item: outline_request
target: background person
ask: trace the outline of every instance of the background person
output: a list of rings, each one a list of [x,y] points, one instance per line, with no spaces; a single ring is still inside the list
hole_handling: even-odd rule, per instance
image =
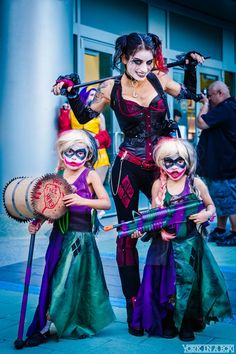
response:
[[[179,110],[175,109],[174,110],[174,119],[178,124],[179,129],[181,134],[181,138],[183,139],[187,139],[187,137],[186,126],[184,125],[179,124],[180,121],[182,117],[182,113]]]
[[[236,246],[236,101],[234,97],[230,97],[230,93],[228,88],[224,82],[220,81],[215,81],[208,87],[208,96],[203,95],[201,108],[197,118],[197,126],[202,130],[197,148],[199,161],[197,173],[205,179],[210,193],[216,207],[217,221],[217,227],[209,234],[209,241],[216,241],[219,246]],[[226,232],[226,225],[228,217],[230,221],[231,229],[229,233]]]
[[[71,109],[69,104],[68,103],[64,103],[60,109],[60,110],[58,118],[58,135],[59,135],[63,132],[71,129],[71,120],[70,113]]]
[[[80,124],[76,118],[72,110],[71,111],[71,125],[72,129],[83,129],[87,131],[94,136],[98,146],[98,159],[94,165],[94,167],[99,175],[103,184],[105,181],[110,164],[108,155],[106,149],[110,147],[111,141],[110,137],[106,128],[105,116],[101,113],[96,117],[84,124]],[[89,86],[89,87],[84,88],[80,91],[79,95],[81,100],[85,105],[90,106],[91,102],[92,102],[97,91],[97,89],[93,87]]]

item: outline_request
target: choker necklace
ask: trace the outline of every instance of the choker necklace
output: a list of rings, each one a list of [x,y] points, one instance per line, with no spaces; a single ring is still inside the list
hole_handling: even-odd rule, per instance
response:
[[[126,77],[130,80],[130,85],[133,89],[132,96],[133,98],[137,98],[138,96],[137,91],[136,93],[136,89],[138,86],[138,80],[136,80],[126,72],[125,73]]]
[[[128,79],[132,81],[136,81],[136,80],[125,71],[125,74]]]

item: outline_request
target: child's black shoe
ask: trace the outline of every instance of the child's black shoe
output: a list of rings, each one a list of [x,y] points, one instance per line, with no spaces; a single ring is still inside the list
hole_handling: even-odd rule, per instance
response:
[[[46,342],[50,334],[50,332],[48,331],[43,334],[39,332],[34,333],[32,336],[28,337],[25,341],[25,347],[34,347]]]

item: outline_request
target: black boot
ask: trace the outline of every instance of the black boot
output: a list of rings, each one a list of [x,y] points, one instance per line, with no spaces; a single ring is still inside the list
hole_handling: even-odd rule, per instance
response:
[[[204,330],[206,326],[205,321],[204,323],[203,318],[199,318],[197,319],[193,319],[191,320],[192,326],[193,331],[196,332],[200,332]]]
[[[143,336],[144,334],[144,330],[140,328],[136,328],[132,327],[133,309],[134,309],[135,297],[131,298],[133,299],[126,299],[127,317],[128,327],[128,331],[131,335],[138,336]]]
[[[26,348],[27,347],[33,347],[37,346],[46,342],[50,335],[50,333],[49,331],[43,334],[42,334],[39,332],[37,332],[32,335],[26,339],[24,344]]]
[[[162,326],[163,330],[161,338],[162,337],[168,339],[169,339],[173,338],[177,336],[178,332],[177,327],[176,329],[175,324],[173,318],[173,311],[169,311],[168,310],[167,315],[162,321]]]
[[[195,337],[192,326],[191,321],[191,320],[184,318],[182,322],[181,328],[179,334],[179,336],[180,340],[185,341],[192,341],[196,338]]]

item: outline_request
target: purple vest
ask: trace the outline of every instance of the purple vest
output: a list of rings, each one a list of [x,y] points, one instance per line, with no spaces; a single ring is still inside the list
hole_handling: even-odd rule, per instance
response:
[[[92,230],[91,212],[91,208],[86,206],[79,206],[75,205],[69,207],[69,228],[70,232],[72,230],[84,232],[91,232]],[[76,187],[77,191],[75,192],[80,196],[89,199],[94,199],[94,195],[90,192],[86,179],[86,178],[90,170],[92,169],[86,168],[72,185]]]

